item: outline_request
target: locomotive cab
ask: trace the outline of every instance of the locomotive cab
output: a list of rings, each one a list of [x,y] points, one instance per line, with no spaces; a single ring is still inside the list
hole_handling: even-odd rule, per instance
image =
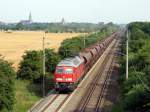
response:
[[[55,73],[55,81],[60,82],[69,82],[67,81],[72,82],[73,82],[73,78],[72,77],[74,74],[74,68],[72,67],[57,67]]]
[[[61,61],[57,66],[55,70],[55,71],[54,75],[56,84],[55,83],[55,88],[57,91],[72,90],[74,89],[77,84],[77,83],[79,79],[83,73],[84,66],[83,64],[83,60],[79,57],[76,56],[76,57],[67,58]]]

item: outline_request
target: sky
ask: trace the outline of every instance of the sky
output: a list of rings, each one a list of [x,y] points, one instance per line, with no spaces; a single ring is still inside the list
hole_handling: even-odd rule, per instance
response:
[[[0,0],[0,21],[7,22],[18,22],[21,20],[28,19],[28,17],[31,10],[32,16],[32,18],[34,22],[57,22],[61,20],[61,18],[64,18],[66,22],[90,22],[95,23],[102,22],[106,22],[106,23],[111,21],[115,23],[127,23],[135,21],[150,21],[150,0]]]

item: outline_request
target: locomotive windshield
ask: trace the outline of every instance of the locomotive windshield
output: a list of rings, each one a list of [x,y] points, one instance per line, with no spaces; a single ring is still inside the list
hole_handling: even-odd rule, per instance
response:
[[[63,73],[63,69],[59,68],[55,71],[59,74]]]
[[[57,74],[72,74],[73,73],[73,69],[71,68],[65,68],[67,69],[61,68],[57,68],[56,71]]]
[[[72,74],[73,72],[73,70],[71,69],[65,69],[65,74]]]

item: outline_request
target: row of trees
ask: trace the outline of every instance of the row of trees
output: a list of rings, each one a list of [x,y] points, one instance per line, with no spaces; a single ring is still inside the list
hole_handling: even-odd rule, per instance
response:
[[[88,47],[93,44],[100,41],[104,38],[109,36],[112,33],[117,30],[117,26],[116,26],[112,24],[107,26],[106,26],[100,29],[99,31],[89,35],[85,35],[78,37],[70,39],[68,39],[64,40],[61,44],[61,47],[59,49],[59,54],[64,58],[66,57],[75,55],[79,53],[79,51],[83,50],[84,48]]]
[[[86,23],[68,23],[64,24],[60,23],[36,23],[26,24],[19,23],[15,24],[10,24],[4,25],[0,25],[0,29],[9,30],[47,30],[49,32],[57,32],[55,33],[60,32],[92,32],[100,29],[105,25],[103,24]]]
[[[125,72],[125,57],[121,57],[121,73],[120,73],[122,76],[120,82],[122,86],[121,88],[122,90],[121,100],[119,106],[117,104],[117,108],[114,109],[114,112],[146,112],[150,111],[150,51],[150,23],[146,23],[136,22],[128,25],[129,35],[129,78],[128,80],[124,80]],[[125,46],[122,48],[122,52],[125,53]]]

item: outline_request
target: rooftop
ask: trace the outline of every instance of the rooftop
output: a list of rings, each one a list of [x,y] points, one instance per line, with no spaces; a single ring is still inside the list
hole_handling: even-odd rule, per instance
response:
[[[74,56],[76,57],[72,57],[66,58],[60,62],[59,62],[57,66],[68,66],[77,67],[82,63],[85,61],[78,56]]]

